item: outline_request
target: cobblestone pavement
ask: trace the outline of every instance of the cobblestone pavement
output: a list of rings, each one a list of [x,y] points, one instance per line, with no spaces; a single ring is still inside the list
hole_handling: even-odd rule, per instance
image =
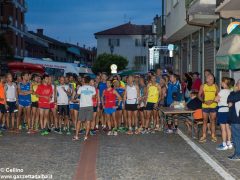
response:
[[[45,137],[43,137],[37,134],[29,135],[25,133],[18,134],[20,135],[12,134],[6,134],[0,138],[0,168],[14,168],[23,169],[23,173],[0,173],[1,175],[6,174],[30,175],[41,174],[52,174],[53,179],[60,180],[72,179],[75,173],[78,163],[80,155],[81,142],[72,142],[71,137],[73,136],[59,135],[52,133]]]
[[[237,179],[240,179],[240,162],[235,162],[228,160],[228,158],[227,157],[233,154],[234,150],[221,151],[217,151],[216,148],[218,145],[222,143],[221,138],[221,133],[219,127],[218,127],[216,132],[218,140],[217,143],[211,142],[210,136],[208,136],[207,142],[203,144],[199,143],[198,142],[197,140],[193,141],[200,147],[207,152],[209,156],[216,160],[224,169],[234,177]],[[186,134],[186,128],[182,126],[181,128]]]
[[[182,179],[186,180],[193,179],[221,179],[221,177],[206,163],[201,159],[199,155],[188,146],[181,137],[175,134],[168,135],[161,133],[145,135],[134,135],[132,136],[122,135],[115,137],[107,137],[104,135],[99,135],[99,151],[97,161],[97,170],[98,180],[115,180],[122,179],[126,180],[131,179],[141,180]]]

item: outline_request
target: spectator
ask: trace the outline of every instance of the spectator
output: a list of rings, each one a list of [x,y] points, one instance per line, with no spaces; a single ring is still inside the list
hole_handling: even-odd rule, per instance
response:
[[[192,91],[194,91],[199,92],[200,88],[202,83],[201,84],[201,79],[199,77],[199,73],[198,72],[194,72],[192,78],[193,81],[192,86]]]

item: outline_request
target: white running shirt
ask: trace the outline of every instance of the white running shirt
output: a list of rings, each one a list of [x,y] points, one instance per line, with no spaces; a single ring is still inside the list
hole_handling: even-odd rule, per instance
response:
[[[69,90],[67,89],[70,89],[69,85],[58,85],[57,88],[57,105],[69,105],[69,99],[67,94],[65,91],[67,91]],[[64,91],[63,88],[64,88],[66,90]]]
[[[85,86],[82,86],[78,89],[77,94],[80,95],[80,108],[85,107],[89,107],[93,106],[93,99],[92,99],[93,97],[96,93],[96,91],[94,87],[87,85],[83,85]]]
[[[228,106],[227,99],[229,95],[231,92],[231,90],[229,89],[222,89],[218,94],[219,98],[220,96],[220,101],[218,102],[218,106],[221,108],[219,108],[218,112],[229,112],[229,108]],[[223,106],[225,107],[220,107],[222,106]]]
[[[126,99],[127,97],[126,102],[126,104],[136,104],[138,103],[137,94],[137,90],[135,85],[131,86],[127,85],[126,88]]]
[[[8,102],[15,102],[17,98],[16,97],[16,84],[14,83],[11,84],[13,85],[9,85],[7,82],[5,86],[6,93],[6,97]]]

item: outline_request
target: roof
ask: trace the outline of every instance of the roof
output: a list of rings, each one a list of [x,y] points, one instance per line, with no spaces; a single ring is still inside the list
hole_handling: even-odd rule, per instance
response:
[[[152,25],[139,25],[131,24],[130,22],[119,26],[102,31],[95,33],[95,37],[97,35],[152,35]]]
[[[47,48],[47,46],[43,45],[45,44],[40,43],[34,39],[29,37],[25,36],[25,38],[24,38],[26,43],[37,46],[44,47],[42,48]]]
[[[43,39],[55,44],[57,44],[57,45],[66,47],[65,43],[63,43],[57,40],[52,38],[45,35],[43,35],[38,33],[32,32],[34,31],[30,31],[28,32]]]

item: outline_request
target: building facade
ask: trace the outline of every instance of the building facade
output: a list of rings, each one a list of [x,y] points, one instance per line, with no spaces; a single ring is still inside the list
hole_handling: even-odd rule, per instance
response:
[[[25,43],[24,38],[26,31],[25,18],[25,14],[27,10],[27,8],[25,0],[4,0],[0,1],[0,28],[1,34],[4,38],[8,45],[11,49],[12,53],[11,51],[12,56],[16,59],[21,59],[24,57],[25,51]],[[3,53],[2,59],[6,58]]]
[[[176,73],[182,74],[186,72],[199,72],[202,76],[205,69],[210,69],[216,76],[218,80],[220,76],[231,76],[232,75],[227,71],[221,71],[221,75],[220,75],[220,71],[216,69],[215,57],[223,38],[227,35],[227,25],[234,19],[223,19],[215,12],[216,8],[222,2],[214,0],[165,0],[166,26],[166,32],[165,37],[167,43],[172,43],[176,45],[177,49],[174,56],[173,65]]]
[[[94,34],[97,41],[97,55],[104,54],[102,53],[115,54],[120,55],[126,58],[129,62],[127,68],[140,71],[147,71],[149,68],[149,52],[148,43],[157,44],[157,39],[156,34],[152,25],[137,25],[129,23],[124,24],[110,29],[108,29]]]

